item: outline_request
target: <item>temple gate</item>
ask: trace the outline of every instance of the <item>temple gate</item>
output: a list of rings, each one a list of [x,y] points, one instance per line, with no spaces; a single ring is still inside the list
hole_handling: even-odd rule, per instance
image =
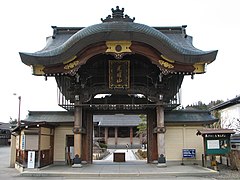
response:
[[[165,140],[164,136],[166,131],[164,124],[164,111],[170,111],[180,105],[179,96],[179,91],[185,75],[192,76],[198,74],[205,73],[205,69],[206,65],[214,61],[218,51],[203,51],[195,48],[192,44],[192,37],[186,34],[186,26],[166,27],[152,27],[134,22],[135,18],[131,18],[127,15],[124,15],[124,9],[119,9],[118,5],[116,9],[112,9],[112,14],[102,19],[102,23],[83,28],[71,27],[59,27],[53,26],[53,35],[48,38],[46,47],[42,50],[35,53],[20,53],[21,58],[23,63],[32,67],[33,71],[33,75],[42,76],[46,78],[55,77],[59,91],[59,105],[65,109],[74,112],[74,146],[75,158],[74,165],[80,165],[82,160],[92,163],[92,131],[93,125],[92,120],[94,114],[113,114],[117,113],[132,114],[147,114],[148,152],[148,163],[158,160],[158,166],[162,167],[166,165],[165,147]],[[100,94],[104,94],[101,99],[95,97]]]

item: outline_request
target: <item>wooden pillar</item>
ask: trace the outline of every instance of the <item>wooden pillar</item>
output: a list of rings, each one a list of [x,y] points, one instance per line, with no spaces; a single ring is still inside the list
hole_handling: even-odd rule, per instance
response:
[[[204,149],[204,167],[207,167],[207,160],[206,149],[207,147],[206,141],[205,137],[206,139],[205,135],[203,135],[203,139]]]
[[[153,163],[157,161],[158,161],[158,157],[157,140],[157,133],[155,133],[155,127],[157,126],[156,117],[156,110],[154,109],[152,109],[147,112],[147,152],[148,156],[147,159],[148,163]]]
[[[166,167],[166,163],[165,150],[165,134],[166,130],[164,126],[164,107],[160,105],[157,105],[156,109],[157,119],[157,126],[155,132],[156,130],[157,136],[157,141],[158,157],[158,167]]]
[[[74,134],[74,151],[75,157],[73,162],[73,166],[71,167],[81,167],[81,163],[82,147],[82,134],[81,134],[83,129],[82,128],[82,107],[80,106],[81,104],[79,97],[80,96],[76,96],[75,104],[74,121],[74,126],[73,130]]]
[[[93,143],[93,116],[91,112],[83,109],[83,114],[82,129],[84,129],[84,134],[82,131],[82,151],[81,158],[82,162],[85,161],[91,164],[92,162],[92,157],[93,147],[92,149]]]
[[[89,155],[90,162],[92,163],[93,157],[93,133],[92,129],[94,129],[93,120],[93,115],[91,111],[91,113],[89,112],[87,117],[89,118],[87,118],[88,124],[89,124],[91,128],[90,129],[88,125],[88,128],[87,128],[89,132],[88,136],[89,134],[88,138],[89,150],[88,150],[90,154]]]
[[[11,147],[11,151],[10,162],[10,167],[13,168],[15,167],[16,159],[16,136],[12,135],[11,136],[11,145],[10,143]]]
[[[38,133],[38,143],[39,141],[38,146],[38,168],[42,167],[41,166],[41,136],[42,132],[40,131],[42,130],[40,125]]]
[[[105,140],[106,145],[108,142],[108,127],[105,127],[105,133],[104,131]]]
[[[130,144],[132,147],[133,141],[133,127],[130,127]]]
[[[118,142],[118,129],[119,128],[115,127],[115,146],[117,146]]]

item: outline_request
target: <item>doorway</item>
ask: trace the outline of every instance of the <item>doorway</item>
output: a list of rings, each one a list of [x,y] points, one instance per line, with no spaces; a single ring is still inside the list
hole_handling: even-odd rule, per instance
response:
[[[65,161],[66,159],[66,164],[71,165],[72,165],[72,164],[74,157],[74,135],[66,135],[66,146],[65,155],[66,153]]]
[[[146,115],[130,114],[110,114],[100,115],[96,114],[98,115],[93,115],[93,125],[94,123],[93,132],[93,160],[95,161],[97,160],[113,161],[113,155],[118,152],[125,153],[127,161],[136,160],[145,160],[146,162],[147,156],[147,124]]]

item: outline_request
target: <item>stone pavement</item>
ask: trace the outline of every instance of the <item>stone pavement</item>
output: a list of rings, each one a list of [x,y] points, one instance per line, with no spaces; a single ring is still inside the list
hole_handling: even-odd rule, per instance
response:
[[[186,177],[190,176],[199,177],[205,176],[216,173],[218,172],[196,165],[183,165],[185,166],[174,164],[168,164],[168,166],[164,168],[157,168],[155,164],[147,164],[141,161],[129,161],[131,162],[119,163],[93,162],[95,163],[90,165],[89,164],[85,165],[81,168],[73,168],[66,166],[52,166],[44,169],[38,170],[27,170],[22,173],[21,172],[21,176],[35,176],[40,177],[38,176],[47,177],[76,177],[85,179],[86,178],[95,178],[99,177],[110,178],[124,177],[129,178],[146,178],[171,177]]]
[[[122,149],[109,149],[107,150],[111,153],[106,157],[105,156],[104,161],[108,161],[112,162],[113,160],[113,153],[125,153],[125,157],[126,161],[138,160],[137,159],[137,158],[135,154],[135,151],[136,153],[137,149],[128,149],[130,150]]]
[[[112,162],[110,157],[110,161],[94,161],[93,164],[83,164],[83,168],[73,168],[69,166],[56,166],[52,165],[41,169],[25,169],[25,172],[19,173],[15,168],[9,168],[9,147],[0,147],[0,157],[1,161],[0,166],[0,179],[18,179],[22,180],[45,179],[57,180],[84,179],[92,180],[99,179],[112,179],[116,180],[125,179],[149,179],[147,180],[156,179],[172,179],[191,180],[189,179],[200,180],[214,179],[215,175],[218,175],[218,172],[196,165],[187,164],[183,166],[179,164],[167,162],[167,168],[157,168],[155,164],[148,164],[144,161],[128,160],[134,158],[126,158],[127,162],[121,163]]]
[[[92,164],[86,164],[81,168],[73,168],[69,166],[51,166],[44,168],[40,170],[30,170],[28,169],[21,173],[21,176],[25,176],[25,177],[29,176],[34,177],[32,176],[40,177],[38,176],[45,177],[56,177],[79,178],[85,179],[94,178],[113,179],[117,178],[138,179],[145,179],[145,178],[149,179],[173,177],[202,177],[210,175],[217,174],[218,172],[202,167],[198,165],[182,165],[168,162],[167,167],[163,168],[159,168],[154,164],[148,164],[144,161],[129,160],[129,161],[118,163],[110,161],[96,161]]]
[[[96,161],[92,164],[86,164],[81,168],[72,168],[68,166],[51,166],[37,170],[32,170],[26,169],[26,172],[20,173],[14,168],[9,168],[9,163],[10,147],[0,147],[0,179],[5,179],[10,180],[14,179],[27,180],[35,180],[39,179],[44,180],[46,179],[57,180],[86,179],[91,180],[107,179],[118,180],[135,179],[144,180],[142,179],[154,180],[158,179],[165,180],[207,180],[226,179],[230,180],[235,179],[240,179],[240,175],[239,171],[232,171],[230,168],[223,165],[219,165],[219,172],[204,168],[200,166],[185,163],[184,167],[177,163],[173,163],[167,162],[168,167],[164,168],[157,168],[155,164],[147,164],[146,161],[132,161],[127,158],[127,162],[123,163],[113,163],[110,157],[110,161]]]

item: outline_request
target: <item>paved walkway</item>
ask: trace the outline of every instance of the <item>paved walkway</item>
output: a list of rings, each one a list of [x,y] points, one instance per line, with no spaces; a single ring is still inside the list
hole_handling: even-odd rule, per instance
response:
[[[102,160],[94,161],[93,164],[84,164],[82,168],[73,168],[69,166],[51,166],[44,168],[40,170],[36,170],[26,169],[20,176],[32,176],[53,177],[57,177],[80,178],[84,179],[95,178],[113,179],[121,177],[122,178],[129,178],[133,179],[140,178],[151,178],[176,177],[187,177],[192,176],[197,177],[206,176],[211,174],[215,174],[218,172],[196,165],[187,165],[181,166],[183,165],[168,162],[167,167],[163,168],[159,168],[154,164],[147,164],[146,161],[138,160],[132,160],[136,158],[131,150],[125,151],[127,150],[117,150],[126,153],[126,162],[119,163],[117,162],[112,162],[112,154],[107,159],[109,160]]]
[[[112,163],[113,159],[113,154],[114,152],[119,153],[125,153],[125,157],[126,161],[130,161],[137,160],[136,155],[135,157],[134,151],[135,151],[137,150],[128,149],[130,150],[122,149],[113,150],[115,149],[109,149],[110,153],[105,159],[104,157],[104,161],[111,161]]]

